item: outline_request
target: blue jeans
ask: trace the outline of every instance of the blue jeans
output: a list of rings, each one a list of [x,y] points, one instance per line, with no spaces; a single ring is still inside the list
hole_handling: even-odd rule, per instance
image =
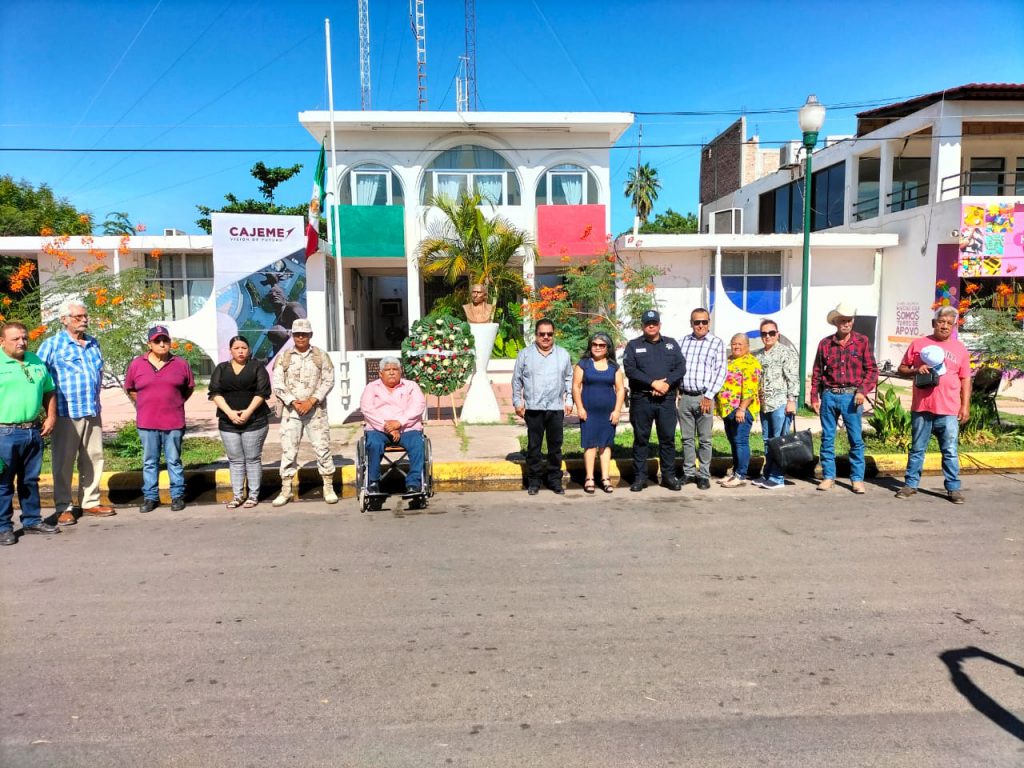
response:
[[[761,416],[762,433],[764,441],[765,462],[762,472],[764,478],[780,483],[784,483],[784,473],[775,464],[767,445],[769,439],[781,436],[789,431],[792,425],[793,415],[786,413],[786,404],[772,411],[762,411]]]
[[[165,457],[170,483],[170,492],[172,499],[183,498],[185,494],[185,482],[183,466],[181,459],[181,449],[184,429],[164,430],[142,429],[138,429],[143,447],[143,495],[148,500],[159,501],[159,474],[161,451]]]
[[[822,395],[820,403],[820,419],[822,430],[820,456],[823,478],[828,479],[836,479],[835,442],[838,418],[842,415],[849,443],[850,478],[854,483],[863,481],[865,472],[864,443],[862,436],[862,421],[863,407],[855,405],[855,393],[843,394],[836,394],[826,391]]]
[[[928,412],[911,412],[912,439],[905,476],[906,485],[916,489],[919,485],[927,446],[933,433],[937,438],[942,457],[942,466],[945,490],[949,491],[960,490],[958,447],[959,424],[957,416],[947,415],[939,415]]]
[[[5,467],[0,474],[0,533],[13,530],[13,501],[15,490],[15,476],[17,480],[16,488],[20,506],[22,526],[36,525],[42,521],[38,481],[42,465],[43,442],[38,429],[27,429],[4,427],[0,429],[0,459]]]
[[[422,430],[401,432],[398,443],[407,451],[409,463],[409,471],[406,477],[406,489],[412,491],[421,491],[423,484],[424,446]],[[380,467],[386,446],[390,444],[390,439],[386,432],[366,430],[365,435],[366,442],[367,482],[378,482],[380,478]]]
[[[742,479],[746,479],[748,474],[750,455],[749,438],[751,427],[753,423],[753,417],[749,411],[745,411],[745,418],[743,422],[737,422],[734,409],[724,420],[724,429],[732,450],[733,468],[735,475]]]

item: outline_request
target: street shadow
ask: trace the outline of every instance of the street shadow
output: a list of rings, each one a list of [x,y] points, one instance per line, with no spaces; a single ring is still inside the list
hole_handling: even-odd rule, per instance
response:
[[[945,651],[938,656],[949,670],[952,682],[961,695],[968,700],[975,709],[1005,731],[1019,740],[1024,741],[1024,723],[1012,713],[1003,707],[986,693],[964,672],[962,665],[965,660],[973,658],[980,658],[1012,669],[1019,676],[1024,677],[1024,668],[996,655],[973,646]]]

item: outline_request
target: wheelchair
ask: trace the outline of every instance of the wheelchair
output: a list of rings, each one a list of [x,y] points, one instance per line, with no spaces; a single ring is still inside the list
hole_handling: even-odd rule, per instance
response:
[[[398,444],[390,444],[386,446],[380,465],[379,493],[369,493],[368,466],[365,433],[358,440],[356,448],[356,485],[357,499],[361,512],[381,510],[386,499],[393,495],[400,495],[409,502],[409,509],[425,509],[428,505],[428,499],[434,496],[432,448],[429,438],[425,433],[423,437],[424,458],[421,487],[419,491],[405,491],[405,481],[410,469],[408,455],[405,448]],[[401,490],[396,492],[387,490],[397,485]]]

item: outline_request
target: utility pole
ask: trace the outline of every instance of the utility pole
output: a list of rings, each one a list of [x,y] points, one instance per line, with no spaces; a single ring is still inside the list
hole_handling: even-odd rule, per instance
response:
[[[416,43],[417,81],[417,88],[418,110],[425,110],[427,105],[426,80],[426,44],[425,21],[425,0],[410,0],[410,20]]]
[[[359,37],[360,65],[361,110],[371,110],[371,78],[370,55],[370,37],[368,0],[358,0]]]

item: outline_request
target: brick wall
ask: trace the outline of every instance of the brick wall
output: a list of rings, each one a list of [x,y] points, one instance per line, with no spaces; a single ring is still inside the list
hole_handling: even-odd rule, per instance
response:
[[[701,154],[699,199],[702,206],[740,188],[743,182],[743,144],[745,137],[745,118],[742,116],[704,147]]]

